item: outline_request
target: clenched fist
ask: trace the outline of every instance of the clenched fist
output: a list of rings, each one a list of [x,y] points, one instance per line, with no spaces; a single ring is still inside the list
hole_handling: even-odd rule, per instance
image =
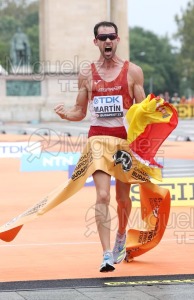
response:
[[[65,108],[64,104],[58,104],[54,109],[55,112],[63,119],[67,119],[67,110]]]

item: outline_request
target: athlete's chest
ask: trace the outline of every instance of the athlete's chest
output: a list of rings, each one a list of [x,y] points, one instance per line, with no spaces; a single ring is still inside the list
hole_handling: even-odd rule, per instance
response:
[[[109,83],[110,82],[114,81],[118,79],[120,74],[121,74],[122,68],[122,66],[119,66],[115,67],[105,68],[99,67],[101,68],[96,68],[96,70],[99,76],[97,77],[99,77],[104,81]]]

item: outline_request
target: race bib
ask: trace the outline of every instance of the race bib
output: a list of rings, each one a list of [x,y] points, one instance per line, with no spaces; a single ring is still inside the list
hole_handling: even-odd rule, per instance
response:
[[[111,96],[104,96],[94,97],[93,102],[94,111],[100,118],[115,117],[123,117],[123,100],[121,95],[115,95]]]

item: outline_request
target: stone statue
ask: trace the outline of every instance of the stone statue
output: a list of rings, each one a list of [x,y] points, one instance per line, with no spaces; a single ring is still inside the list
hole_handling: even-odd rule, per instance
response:
[[[22,32],[20,26],[19,28],[18,26],[17,31],[14,35],[11,41],[10,57],[13,65],[16,66],[28,66],[30,63],[30,58],[31,52],[28,38],[26,34]]]

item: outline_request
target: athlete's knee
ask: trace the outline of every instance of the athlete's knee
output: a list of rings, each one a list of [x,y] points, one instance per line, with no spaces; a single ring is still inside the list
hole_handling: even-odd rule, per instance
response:
[[[116,199],[118,206],[123,207],[125,207],[131,205],[131,200],[129,196],[123,197],[125,198],[120,197],[117,195],[116,194]]]
[[[107,206],[110,202],[110,193],[105,190],[100,190],[99,192],[98,190],[97,197],[97,201],[95,202],[100,203],[107,204]]]

